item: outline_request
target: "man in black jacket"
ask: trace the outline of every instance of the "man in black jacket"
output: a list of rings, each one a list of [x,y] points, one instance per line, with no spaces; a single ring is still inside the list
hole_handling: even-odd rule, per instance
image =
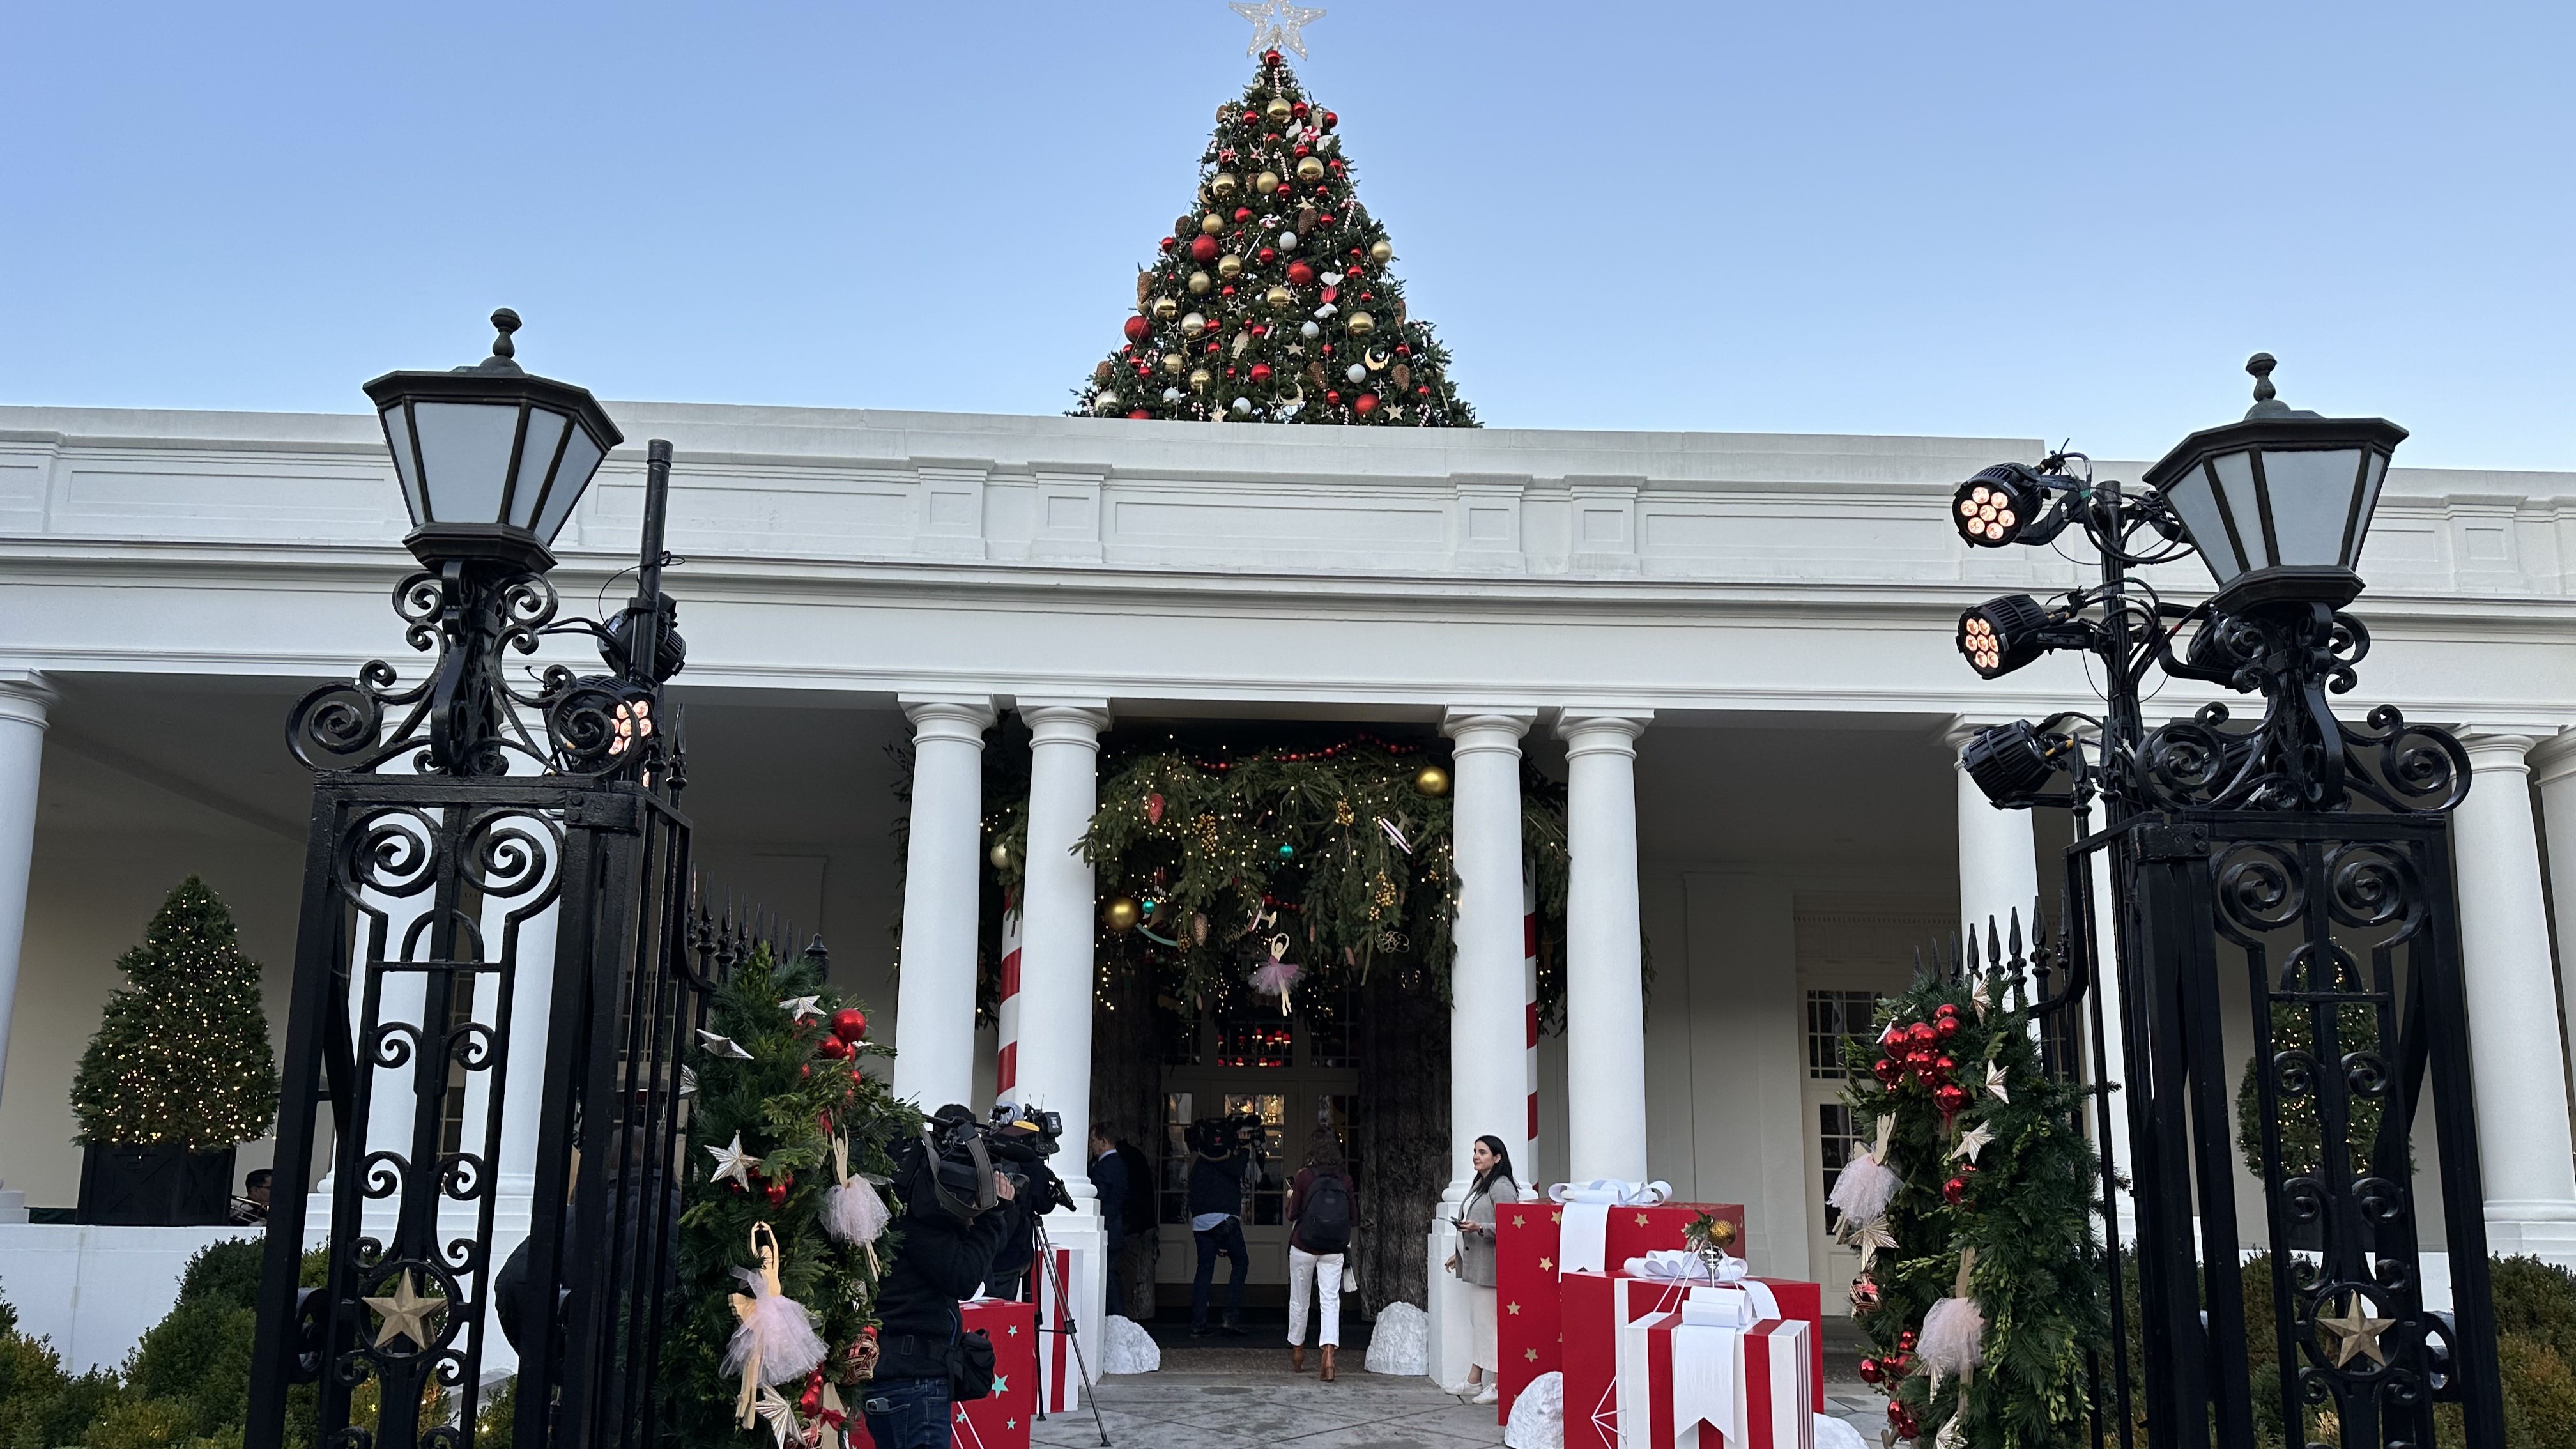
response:
[[[927,1183],[903,1185],[908,1210],[899,1227],[901,1237],[877,1297],[879,1354],[874,1376],[862,1389],[868,1431],[877,1449],[947,1449],[952,1431],[948,1351],[963,1331],[958,1302],[977,1294],[1003,1241],[1013,1190],[1007,1178],[995,1172],[993,1207],[963,1219],[939,1203]],[[942,1118],[964,1108],[942,1109]]]
[[[1240,1312],[1249,1259],[1240,1217],[1243,1190],[1254,1177],[1254,1155],[1245,1135],[1229,1126],[1205,1134],[1192,1161],[1188,1179],[1187,1203],[1198,1256],[1192,1291],[1192,1336],[1208,1335],[1215,1259],[1221,1254],[1231,1261],[1222,1329],[1229,1334],[1243,1335]]]

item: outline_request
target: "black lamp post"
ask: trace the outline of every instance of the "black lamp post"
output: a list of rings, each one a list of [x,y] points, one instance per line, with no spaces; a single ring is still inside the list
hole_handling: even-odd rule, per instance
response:
[[[1964,748],[1961,764],[1996,808],[2072,807],[2078,824],[2065,884],[2078,921],[2076,975],[2120,992],[2126,1040],[2096,1041],[2095,1078],[2123,1082],[2133,1162],[2112,1161],[2107,1101],[2101,1107],[2103,1194],[2134,1181],[2147,1442],[2156,1449],[2252,1449],[2254,1396],[2273,1394],[2293,1442],[2312,1442],[2330,1410],[2344,1446],[2430,1445],[2434,1401],[2459,1400],[2470,1445],[2495,1449],[2503,1440],[2449,838],[2450,814],[2469,786],[2467,757],[2452,737],[2381,706],[2359,727],[2336,718],[2329,697],[2352,689],[2369,633],[2342,609],[2363,590],[2358,564],[2400,427],[2381,419],[2330,419],[2277,401],[2270,355],[2256,355],[2256,402],[2244,420],[2191,435],[2146,473],[2142,491],[2095,479],[2081,454],[1989,468],[1953,492],[1951,522],[1972,547],[2041,543],[2074,525],[2095,545],[2099,577],[2048,602],[2011,594],[1963,612],[1955,644],[1979,675],[1994,679],[2057,649],[2093,654],[2108,669],[2103,715],[2074,712],[1985,730]],[[2275,1321],[2248,1326],[2238,1283],[2233,1110],[2220,972],[2241,970],[2250,1001],[2263,1197],[2272,1251]],[[2435,1125],[2456,1316],[2423,1303],[2410,1141],[2420,1106]],[[2239,724],[2220,703],[2150,731],[2142,720],[2141,688],[2156,671],[2263,697],[2262,718]],[[2219,588],[2199,605],[2166,600],[2138,569],[2200,553]],[[2132,1442],[2125,1321],[2113,1329],[2113,1403],[2096,1402],[2114,1443]],[[2093,939],[2092,861],[2111,863],[2110,951]],[[2321,1146],[2313,1163],[2285,1151],[2282,1121],[2311,1115]],[[2248,1332],[2268,1333],[2280,1380],[2255,1385],[2247,1363]],[[2365,1101],[2381,1104],[2377,1138],[2356,1143],[2351,1122]],[[2114,1315],[2129,1314],[2113,1273]],[[2115,1220],[2105,1263],[2121,1256]]]
[[[422,567],[395,585],[394,607],[430,667],[410,685],[383,659],[303,697],[287,721],[288,744],[316,775],[276,1152],[279,1175],[261,1291],[245,1449],[300,1442],[396,1449],[460,1443],[473,1435],[490,1332],[505,1333],[519,1354],[515,1445],[647,1444],[656,1437],[653,1386],[677,1236],[673,1157],[685,1127],[683,1056],[711,981],[690,954],[689,822],[677,807],[683,761],[660,696],[684,655],[660,581],[671,447],[650,442],[638,586],[627,608],[606,620],[558,619],[549,545],[621,433],[585,389],[526,374],[511,357],[518,316],[503,309],[491,358],[455,372],[395,372],[368,383],[414,525],[405,542]],[[494,1220],[507,1081],[539,1076],[531,1227],[505,1294]],[[325,1284],[299,1286],[310,1166],[323,1146],[330,1164]],[[591,636],[608,670],[587,676],[558,663],[511,678],[510,659],[566,632]],[[513,1022],[522,972],[548,980],[544,1021]],[[448,1117],[456,1082],[482,1080],[484,1111],[460,1125]],[[522,932],[552,917],[552,954],[521,959]],[[462,1430],[422,1420],[433,1389],[460,1407]],[[372,1382],[378,1407],[368,1424],[356,1394]],[[288,1413],[312,1414],[308,1433],[288,1434]]]

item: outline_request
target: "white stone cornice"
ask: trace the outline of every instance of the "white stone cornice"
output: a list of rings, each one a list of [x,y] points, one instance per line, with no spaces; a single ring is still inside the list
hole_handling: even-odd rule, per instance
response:
[[[2569,728],[2540,740],[2529,752],[2528,759],[2535,783],[2546,786],[2576,775],[2576,728]]]

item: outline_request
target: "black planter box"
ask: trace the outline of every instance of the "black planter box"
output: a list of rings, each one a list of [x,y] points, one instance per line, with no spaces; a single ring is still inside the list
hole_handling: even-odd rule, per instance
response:
[[[89,1143],[85,1148],[77,1214],[80,1223],[104,1225],[179,1226],[221,1225],[228,1221],[236,1148],[195,1152],[177,1145],[139,1146]]]

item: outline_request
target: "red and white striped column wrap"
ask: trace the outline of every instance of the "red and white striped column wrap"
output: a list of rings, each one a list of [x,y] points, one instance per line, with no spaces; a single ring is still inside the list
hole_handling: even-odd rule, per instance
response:
[[[1538,1147],[1540,1132],[1539,1089],[1540,1078],[1539,1057],[1540,1013],[1538,991],[1538,921],[1535,882],[1526,867],[1524,871],[1524,928],[1525,1056],[1527,1099],[1527,1160],[1516,1165],[1532,1186],[1538,1182]]]
[[[996,1101],[1017,1100],[1013,1094],[1017,1083],[1021,958],[1021,918],[1017,908],[1006,908],[1002,917],[997,1056],[995,1078]]]

